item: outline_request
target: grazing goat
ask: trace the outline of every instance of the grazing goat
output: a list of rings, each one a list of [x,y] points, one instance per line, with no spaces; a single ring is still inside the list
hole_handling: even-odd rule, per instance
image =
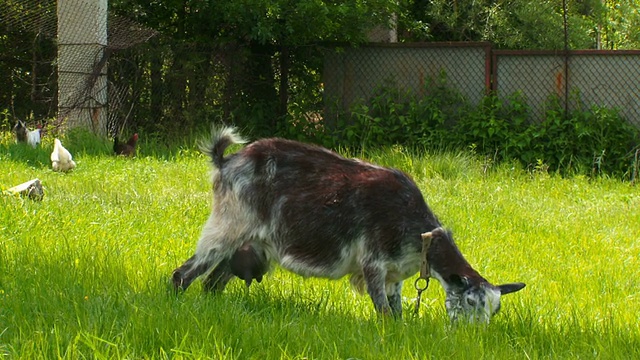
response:
[[[27,133],[27,129],[26,124],[22,121],[18,120],[14,126],[13,129],[14,134],[15,132],[17,142],[21,142],[26,143],[28,138]]]
[[[271,261],[301,276],[337,279],[350,274],[353,286],[367,291],[378,313],[402,316],[401,291],[403,281],[418,272],[421,263],[422,245],[421,234],[428,232],[432,240],[427,253],[427,259],[431,274],[442,284],[446,294],[446,309],[451,319],[486,322],[500,309],[500,296],[522,289],[526,284],[516,283],[497,286],[491,284],[469,265],[453,241],[451,233],[441,227],[440,222],[427,205],[419,189],[411,178],[399,170],[381,167],[355,159],[347,159],[325,148],[277,138],[259,140],[225,157],[224,152],[229,145],[244,142],[231,127],[213,130],[212,141],[205,150],[212,160],[214,197],[212,212],[203,229],[194,255],[172,273],[172,282],[175,290],[185,290],[198,276],[205,275],[204,290],[222,290],[234,275],[244,279],[249,286],[252,278],[260,280]]]
[[[42,125],[38,124],[34,130],[29,130],[24,122],[19,119],[13,128],[13,132],[15,132],[17,142],[25,142],[35,148],[41,143],[42,129]]]

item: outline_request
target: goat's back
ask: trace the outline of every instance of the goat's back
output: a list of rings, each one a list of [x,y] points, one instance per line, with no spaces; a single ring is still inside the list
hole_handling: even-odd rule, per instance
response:
[[[414,253],[420,249],[420,234],[440,225],[426,204],[421,193],[411,178],[399,170],[381,167],[355,159],[348,159],[322,147],[276,138],[260,140],[225,158],[215,181],[215,197],[219,199],[231,196],[237,200],[236,206],[251,210],[265,229],[259,233],[269,235],[268,243],[274,247],[276,260],[286,267],[287,260],[302,262],[310,268],[325,268],[349,262],[351,257],[374,256],[387,260],[398,259],[408,252]],[[348,273],[348,269],[336,270],[335,278]],[[227,200],[222,211],[227,211],[231,202]],[[310,270],[308,275],[319,275]],[[306,271],[297,269],[298,274]]]

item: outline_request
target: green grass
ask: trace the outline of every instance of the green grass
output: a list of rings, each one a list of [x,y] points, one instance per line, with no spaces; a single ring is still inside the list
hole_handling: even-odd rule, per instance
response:
[[[412,316],[413,278],[405,283],[405,317],[400,321],[377,319],[368,296],[354,294],[346,280],[305,279],[278,269],[246,294],[243,283],[234,280],[223,294],[215,296],[201,294],[199,281],[180,297],[167,290],[170,272],[192,254],[201,228],[209,213],[211,197],[208,161],[187,144],[178,150],[142,142],[136,159],[114,158],[109,153],[110,144],[96,139],[70,136],[62,142],[71,150],[78,165],[73,173],[52,173],[48,160],[52,140],[46,137],[40,149],[14,144],[9,134],[2,134],[0,142],[0,191],[38,176],[45,187],[45,199],[40,203],[12,196],[0,196],[0,357],[27,359],[79,358],[266,359],[475,359],[640,358],[640,241],[640,193],[637,187],[612,179],[562,178],[541,173],[530,173],[512,165],[487,166],[471,156],[448,153],[412,155],[400,148],[370,152],[364,156],[377,163],[401,168],[412,175],[442,222],[453,230],[460,249],[476,269],[493,282],[524,281],[528,286],[521,292],[503,297],[503,311],[487,326],[451,326],[444,310],[444,293],[435,280],[424,294],[420,316]]]

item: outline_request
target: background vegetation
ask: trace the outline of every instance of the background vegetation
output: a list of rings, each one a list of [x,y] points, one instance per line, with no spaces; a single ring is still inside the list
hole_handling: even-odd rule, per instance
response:
[[[410,2],[408,9],[408,26],[413,39],[437,41],[490,41],[500,48],[511,49],[565,49],[564,24],[565,13],[568,31],[566,48],[571,49],[638,49],[640,44],[640,32],[636,31],[640,23],[639,4],[632,0],[615,1],[605,0],[551,0],[535,1],[521,0],[511,1],[467,0],[457,1],[436,0],[427,2],[421,1]]]
[[[137,159],[111,157],[110,144],[87,134],[73,132],[62,140],[72,152],[79,166],[69,174],[52,173],[48,159],[53,141],[47,137],[37,150],[14,142],[9,132],[0,137],[0,191],[35,177],[42,179],[46,193],[42,203],[0,194],[0,356],[19,359],[136,358],[182,359],[203,358],[230,359],[313,359],[452,358],[461,359],[506,358],[554,359],[571,358],[627,359],[640,357],[640,271],[635,265],[640,249],[640,195],[632,184],[608,178],[558,177],[536,169],[523,169],[517,162],[491,166],[467,153],[422,153],[418,156],[398,146],[370,151],[344,152],[348,156],[357,155],[383,165],[396,167],[410,173],[443,223],[453,230],[461,251],[481,273],[493,282],[526,281],[526,289],[504,298],[502,311],[489,326],[450,326],[445,314],[443,290],[434,281],[424,295],[419,317],[410,315],[415,291],[409,278],[404,289],[405,318],[400,321],[378,321],[369,298],[352,293],[347,280],[306,279],[278,270],[245,293],[242,282],[233,281],[225,293],[215,296],[202,295],[198,283],[178,298],[167,289],[170,272],[191,254],[210,207],[211,193],[207,159],[194,150],[197,134],[176,148],[141,139]]]
[[[469,107],[445,86],[434,86],[429,99],[403,98],[389,88],[353,110],[354,117],[333,133],[312,126],[322,107],[322,50],[327,44],[364,42],[367,30],[397,14],[400,41],[490,40],[500,48],[563,49],[562,1],[360,1],[346,2],[291,1],[166,1],[112,0],[112,11],[160,32],[148,45],[112,54],[109,80],[133,79],[125,90],[137,101],[129,118],[125,110],[117,121],[142,134],[137,159],[113,158],[110,142],[79,131],[63,135],[63,141],[79,164],[69,175],[51,172],[49,158],[54,133],[49,133],[37,150],[14,142],[8,131],[0,132],[0,191],[38,176],[47,190],[42,203],[0,194],[0,355],[12,358],[256,358],[360,358],[534,358],[640,358],[638,239],[640,235],[639,195],[633,183],[606,176],[581,176],[609,172],[634,181],[638,170],[637,147],[629,143],[636,135],[612,109],[586,107],[567,115],[551,99],[544,123],[533,126],[525,122],[526,100],[517,96],[504,103],[489,95],[478,108]],[[446,318],[441,287],[431,284],[418,317],[409,314],[414,294],[411,278],[404,289],[406,316],[402,321],[378,321],[368,297],[352,294],[346,280],[304,279],[278,270],[247,292],[235,281],[222,296],[203,296],[196,285],[180,298],[167,291],[168,274],[192,253],[211,204],[207,160],[195,150],[195,140],[212,121],[235,122],[256,137],[278,134],[341,148],[343,153],[402,169],[411,174],[444,224],[453,229],[462,252],[481,273],[495,282],[524,281],[529,285],[521,292],[504,298],[503,309],[490,326],[451,327]],[[0,129],[9,130],[16,118],[37,122],[55,115],[55,42],[46,32],[11,26],[9,7],[26,16],[55,13],[55,1],[0,1],[0,80],[6,91],[0,92]],[[567,1],[569,48],[638,49],[639,14],[636,1]],[[216,66],[224,66],[225,78],[215,76]],[[561,178],[549,168],[571,176]]]
[[[532,2],[528,0],[506,1],[472,0],[445,1],[381,0],[335,1],[245,0],[215,1],[175,0],[171,1],[111,0],[109,6],[113,15],[133,21],[157,32],[151,42],[125,50],[112,48],[109,61],[109,81],[123,86],[117,90],[128,97],[120,109],[112,109],[113,122],[126,126],[127,132],[137,131],[166,142],[207,125],[213,120],[235,123],[252,132],[256,137],[290,133],[291,125],[320,120],[323,108],[321,74],[324,49],[340,44],[356,45],[366,41],[367,35],[374,26],[397,22],[399,42],[424,41],[490,41],[500,49],[565,49],[563,18],[568,24],[567,47],[571,49],[638,49],[640,44],[640,6],[636,1],[566,0],[553,0]],[[56,9],[54,0],[0,0],[0,81],[7,91],[0,92],[0,126],[6,130],[18,118],[34,123],[54,118],[56,114],[55,61],[57,50],[55,42]]]
[[[489,165],[506,160],[517,160],[524,168],[535,168],[548,170],[562,174],[609,175],[636,181],[639,169],[640,131],[619,114],[616,109],[585,105],[577,92],[571,96],[577,110],[567,112],[557,96],[549,96],[543,120],[539,122],[530,121],[526,99],[518,93],[504,100],[492,95],[486,95],[478,106],[471,105],[456,91],[448,87],[444,78],[426,84],[423,96],[400,92],[396,89],[381,87],[371,99],[353,107],[352,116],[339,125],[336,132],[328,132],[329,139],[317,138],[313,141],[324,141],[325,145],[332,146],[335,138],[339,138],[341,143],[350,148],[385,146],[403,144],[415,150],[421,149],[459,151],[470,151],[480,156]]]

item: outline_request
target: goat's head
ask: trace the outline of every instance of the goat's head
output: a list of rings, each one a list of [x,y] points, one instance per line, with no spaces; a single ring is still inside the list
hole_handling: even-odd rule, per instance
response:
[[[493,315],[495,315],[500,310],[500,306],[501,295],[512,293],[521,289],[526,285],[523,283],[512,283],[495,286],[487,282],[456,275],[452,275],[446,288],[446,299],[445,303],[448,315],[452,321],[465,321],[473,323],[488,323]]]
[[[477,273],[464,258],[454,243],[450,232],[439,227],[430,232],[422,234],[423,238],[432,237],[431,247],[430,266],[432,274],[444,287],[446,295],[445,306],[451,321],[466,321],[474,323],[488,323],[493,315],[499,312],[501,295],[512,293],[520,290],[525,287],[525,283],[512,283],[494,286]]]

